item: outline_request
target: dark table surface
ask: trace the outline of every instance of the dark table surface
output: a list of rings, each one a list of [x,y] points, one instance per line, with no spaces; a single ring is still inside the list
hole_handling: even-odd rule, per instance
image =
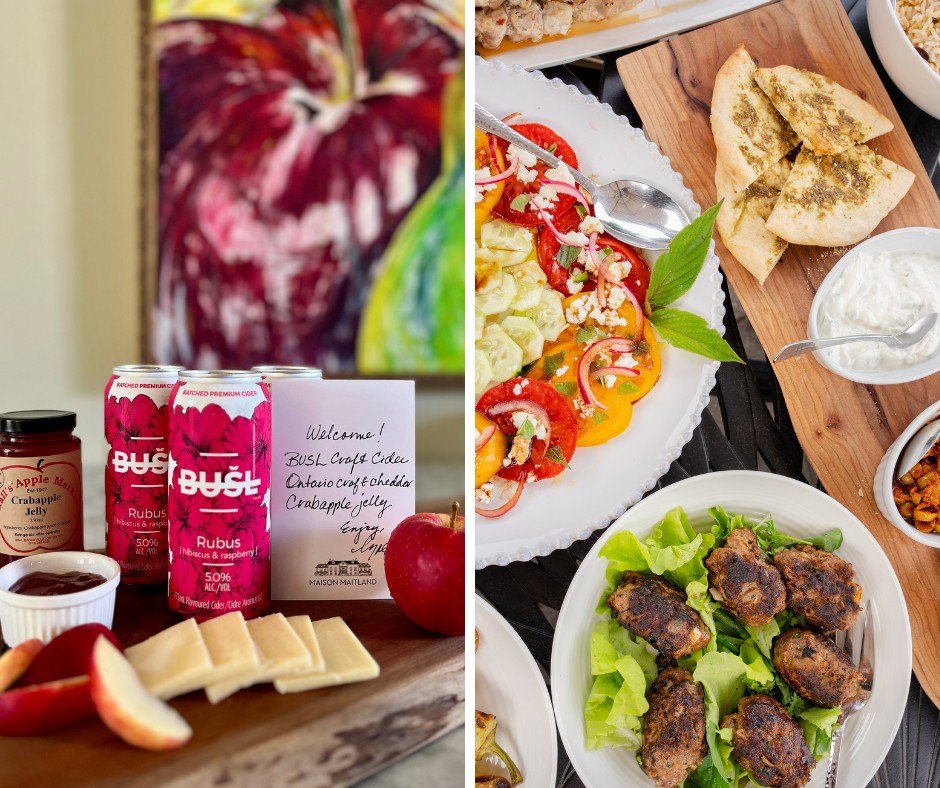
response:
[[[712,471],[748,469],[778,473],[818,485],[803,453],[789,418],[780,388],[765,355],[749,342],[750,355],[746,351],[738,324],[746,319],[739,306],[737,316],[725,282],[725,337],[748,365],[721,365],[713,395],[714,406],[703,411],[701,423],[680,456],[653,491],[688,477]],[[505,567],[491,566],[476,572],[476,587],[513,626],[545,672],[549,676],[554,621],[579,564],[604,531],[600,531],[568,548],[528,562],[516,562]],[[912,674],[906,712],[893,745],[868,788],[932,788],[940,783],[940,714]],[[935,187],[940,195],[940,122],[918,109],[892,84],[877,59],[868,28],[864,0],[841,0],[863,44],[882,79]],[[616,60],[633,49],[604,54],[594,61],[544,69],[546,76],[559,79],[597,97],[636,126],[642,125],[617,73]],[[583,785],[574,771],[559,738],[557,788],[577,788]]]

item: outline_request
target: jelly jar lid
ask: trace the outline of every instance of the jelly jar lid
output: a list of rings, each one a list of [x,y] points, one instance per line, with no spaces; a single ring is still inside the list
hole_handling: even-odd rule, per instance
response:
[[[16,411],[0,413],[0,432],[15,434],[37,434],[57,432],[72,430],[76,427],[76,416],[74,412],[54,410],[32,410],[28,411]]]

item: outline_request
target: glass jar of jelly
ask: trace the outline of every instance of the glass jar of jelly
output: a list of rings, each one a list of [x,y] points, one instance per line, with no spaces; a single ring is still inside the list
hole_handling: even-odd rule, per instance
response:
[[[23,557],[48,552],[83,549],[83,526],[81,441],[72,434],[77,422],[75,413],[65,411],[37,410],[0,413],[0,567]]]

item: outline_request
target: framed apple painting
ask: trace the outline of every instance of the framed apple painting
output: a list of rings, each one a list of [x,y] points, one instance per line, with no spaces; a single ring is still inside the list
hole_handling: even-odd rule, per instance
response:
[[[155,362],[206,368],[246,368],[258,364],[316,365],[331,373],[463,375],[464,340],[463,5],[450,0],[143,0],[144,297],[147,355]]]

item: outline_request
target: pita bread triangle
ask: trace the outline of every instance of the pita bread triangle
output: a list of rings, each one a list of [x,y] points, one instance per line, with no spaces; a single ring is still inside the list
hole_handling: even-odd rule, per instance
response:
[[[755,80],[799,136],[805,147],[818,154],[836,155],[852,147],[892,130],[894,124],[860,97],[828,78],[815,73],[786,66],[756,69]]]
[[[791,243],[825,246],[851,245],[865,238],[900,201],[914,182],[914,174],[863,145],[858,145],[843,153],[831,156],[817,155],[805,148],[801,150],[766,225],[768,230]]]
[[[724,201],[716,219],[716,226],[724,244],[737,260],[762,284],[787,248],[787,242],[766,229],[766,221],[771,214],[791,169],[791,163],[784,157],[772,166],[756,181],[741,192],[735,193],[726,168],[722,160],[718,158],[715,177],[718,199]]]
[[[754,80],[756,65],[742,44],[724,63],[716,76],[711,109],[711,125],[719,158],[723,161],[735,193],[745,189],[798,144],[798,137]]]

